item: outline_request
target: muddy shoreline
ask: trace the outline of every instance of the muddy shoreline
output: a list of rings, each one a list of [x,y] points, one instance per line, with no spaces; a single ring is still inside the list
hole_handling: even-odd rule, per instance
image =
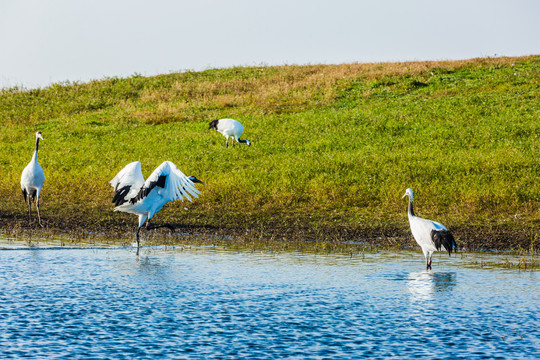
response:
[[[342,226],[329,227],[295,226],[285,226],[273,224],[264,225],[245,223],[234,225],[215,226],[211,225],[189,225],[181,223],[170,222],[175,231],[164,228],[148,231],[142,231],[143,238],[153,238],[166,237],[168,242],[174,241],[183,242],[190,237],[199,237],[198,242],[216,242],[219,238],[243,244],[259,241],[271,242],[273,241],[301,243],[342,244],[349,243],[371,245],[396,248],[405,247],[418,247],[408,229],[390,228],[379,229],[353,228]],[[44,219],[43,227],[39,227],[36,221],[29,223],[27,215],[1,213],[0,232],[11,237],[40,237],[44,238],[57,236],[69,238],[74,243],[90,238],[103,239],[116,239],[116,243],[128,243],[134,240],[137,222],[120,219],[96,222],[83,218],[57,219]],[[539,233],[534,229],[511,230],[501,229],[469,227],[469,228],[451,228],[457,240],[458,250],[470,251],[485,250],[497,250],[535,252],[540,251]],[[158,221],[153,225],[159,225]]]

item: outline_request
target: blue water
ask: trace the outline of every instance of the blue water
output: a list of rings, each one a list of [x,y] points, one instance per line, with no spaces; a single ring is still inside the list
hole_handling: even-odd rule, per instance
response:
[[[228,358],[307,358],[311,359],[372,357],[377,358],[489,358],[540,359],[539,273],[498,270],[469,266],[459,257],[438,256],[434,258],[433,272],[425,272],[421,251],[381,252],[353,256],[227,251],[222,249],[193,247],[188,249],[144,249],[139,260],[130,248],[68,249],[57,248],[0,250],[0,358],[191,358],[195,359]]]

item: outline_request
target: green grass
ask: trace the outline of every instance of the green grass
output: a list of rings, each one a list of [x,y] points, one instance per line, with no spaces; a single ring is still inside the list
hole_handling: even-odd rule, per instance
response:
[[[45,139],[40,145],[39,159],[47,178],[42,194],[42,214],[48,227],[67,228],[76,223],[89,231],[117,224],[132,229],[137,220],[131,215],[113,213],[112,190],[108,182],[125,164],[139,159],[146,177],[164,160],[171,160],[187,175],[193,174],[207,183],[200,198],[191,204],[177,202],[167,205],[154,220],[221,230],[226,228],[284,237],[295,236],[353,238],[362,234],[407,235],[406,201],[400,198],[408,186],[414,189],[417,215],[441,221],[467,246],[525,247],[536,244],[540,225],[540,56],[529,57],[476,59],[465,61],[230,68],[147,77],[115,78],[81,84],[56,84],[42,90],[5,89],[0,92],[1,145],[0,160],[0,212],[4,228],[27,226],[26,211],[19,188],[20,174],[32,155],[35,131],[41,130]],[[211,119],[234,117],[245,125],[244,137],[254,144],[225,149],[223,136],[207,128]]]

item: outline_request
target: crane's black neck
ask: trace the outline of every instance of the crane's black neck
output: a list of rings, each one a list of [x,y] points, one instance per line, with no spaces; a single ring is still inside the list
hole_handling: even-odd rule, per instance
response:
[[[415,216],[413,208],[413,201],[411,197],[409,200],[408,211],[408,215],[411,216]]]
[[[238,139],[238,142],[243,143],[248,143],[248,140],[244,139]]]
[[[39,142],[40,138],[38,137],[36,138],[35,151],[33,155],[33,160],[36,161],[37,161],[38,150],[39,146]]]

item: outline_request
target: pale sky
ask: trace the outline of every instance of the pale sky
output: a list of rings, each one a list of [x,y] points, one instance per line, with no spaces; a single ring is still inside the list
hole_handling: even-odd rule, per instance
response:
[[[276,0],[56,0],[0,0],[0,87],[23,86],[27,88],[42,87],[56,82],[75,81],[81,82],[108,77],[126,77],[136,73],[147,76],[179,71],[238,66],[300,64],[327,64],[422,60],[446,60],[493,56],[512,56],[540,54],[540,0]]]

